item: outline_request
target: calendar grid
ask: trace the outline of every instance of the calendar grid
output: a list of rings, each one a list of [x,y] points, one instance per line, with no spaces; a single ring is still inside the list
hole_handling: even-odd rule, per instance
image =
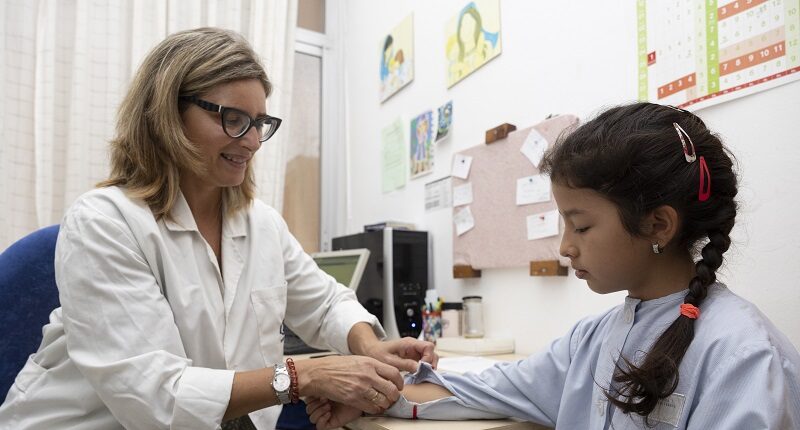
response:
[[[800,55],[800,0],[637,0],[637,39],[638,91],[639,99],[697,109],[784,84],[799,79]]]

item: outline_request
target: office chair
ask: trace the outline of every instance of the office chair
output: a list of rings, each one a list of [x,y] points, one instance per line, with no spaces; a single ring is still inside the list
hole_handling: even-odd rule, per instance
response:
[[[60,306],[54,274],[54,261],[56,240],[59,229],[59,225],[52,225],[38,230],[22,238],[7,248],[0,256],[0,329],[4,332],[0,339],[0,400],[4,399],[17,374],[21,370],[29,355],[37,351],[42,339],[42,327],[48,322],[51,311]]]

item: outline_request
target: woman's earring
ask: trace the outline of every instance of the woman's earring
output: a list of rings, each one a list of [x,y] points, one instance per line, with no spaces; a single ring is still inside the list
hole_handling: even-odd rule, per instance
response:
[[[652,249],[654,254],[659,254],[663,251],[662,250],[657,242],[652,244]]]

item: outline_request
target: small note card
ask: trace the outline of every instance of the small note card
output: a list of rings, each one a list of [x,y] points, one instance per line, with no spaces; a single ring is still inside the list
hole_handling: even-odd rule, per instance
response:
[[[472,185],[470,182],[457,186],[453,188],[453,206],[456,207],[471,204],[473,201]]]
[[[540,174],[521,178],[517,180],[516,205],[523,205],[550,201],[551,183],[549,176]]]
[[[559,214],[557,210],[545,212],[531,215],[527,217],[527,236],[528,240],[534,240],[558,235],[559,231]]]
[[[474,219],[469,206],[464,207],[455,211],[453,220],[454,220],[457,235],[459,236],[465,233],[474,228]]]
[[[547,148],[547,140],[535,129],[531,129],[527,137],[520,150],[531,162],[534,166],[538,168],[541,161]]]
[[[456,154],[453,159],[452,175],[461,179],[467,179],[469,175],[472,161],[472,157],[470,156],[460,154]]]

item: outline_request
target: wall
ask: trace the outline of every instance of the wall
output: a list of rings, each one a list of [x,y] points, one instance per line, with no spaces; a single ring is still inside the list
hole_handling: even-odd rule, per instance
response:
[[[484,297],[487,333],[491,336],[513,336],[519,353],[532,353],[567,331],[580,317],[600,312],[623,301],[624,292],[600,297],[570,273],[570,278],[531,278],[524,268],[509,270],[485,270],[478,280],[453,280],[451,210],[424,213],[424,183],[449,175],[452,153],[482,143],[484,131],[506,121],[523,128],[537,123],[551,113],[572,113],[586,119],[602,107],[636,99],[635,4],[634,0],[551,2],[501,0],[502,54],[450,89],[446,89],[443,54],[445,22],[465,4],[467,0],[427,1],[354,0],[342,3],[345,54],[350,197],[346,234],[360,231],[363,225],[388,219],[410,221],[432,233],[436,288],[447,300],[478,293]],[[796,345],[800,346],[800,288],[796,287],[800,272],[800,231],[794,219],[800,208],[800,176],[794,170],[800,158],[800,128],[796,127],[800,106],[800,81],[702,110],[697,113],[723,137],[738,158],[742,177],[740,218],[733,234],[734,244],[721,277],[734,291],[755,303]],[[407,120],[450,99],[454,100],[454,131],[449,141],[437,148],[435,173],[409,182],[404,188],[387,194],[381,193],[380,130],[400,114]],[[404,17],[413,11],[415,35],[415,80],[383,104],[379,102],[379,41]]]

